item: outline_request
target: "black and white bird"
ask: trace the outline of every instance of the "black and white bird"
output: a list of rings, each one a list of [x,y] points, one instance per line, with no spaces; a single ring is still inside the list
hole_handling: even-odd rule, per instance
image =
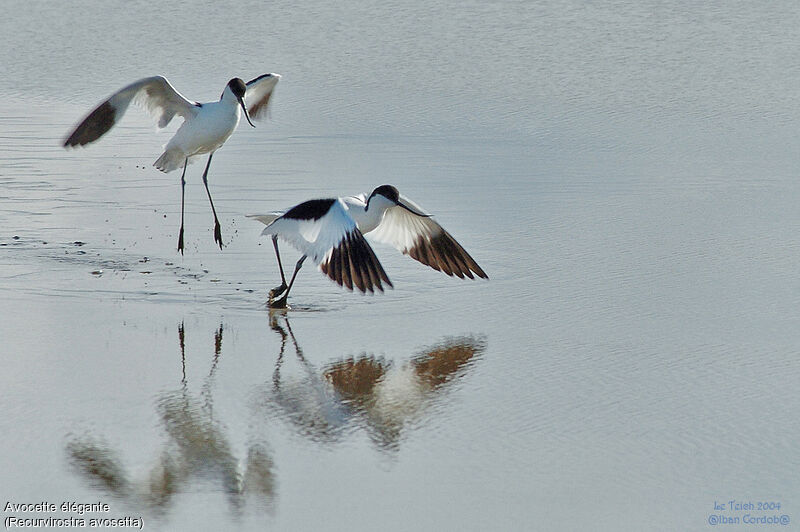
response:
[[[255,127],[250,118],[258,119],[266,116],[269,103],[280,75],[269,72],[245,83],[239,78],[231,78],[218,101],[206,103],[191,102],[183,96],[162,76],[148,77],[135,82],[119,90],[98,106],[79,123],[63,143],[64,147],[82,146],[96,141],[111,129],[123,116],[132,101],[139,104],[158,121],[158,128],[165,128],[176,115],[185,120],[165,147],[161,156],[155,161],[154,166],[165,173],[184,167],[181,179],[181,224],[178,240],[178,249],[182,254],[184,250],[184,197],[186,165],[196,157],[208,153],[208,159],[203,175],[203,181],[210,201],[215,223],[214,234],[215,242],[222,248],[221,228],[208,187],[207,175],[213,154],[226,142],[236,128],[243,113],[249,124]]]
[[[285,307],[288,296],[297,274],[306,258],[310,257],[322,272],[340,285],[352,290],[355,285],[361,292],[383,290],[381,281],[393,286],[363,234],[368,234],[377,241],[390,244],[406,255],[438,271],[461,278],[489,278],[476,262],[450,234],[419,206],[404,196],[393,185],[383,185],[374,189],[371,194],[306,201],[286,211],[250,216],[268,226],[261,233],[272,237],[281,276],[281,285],[270,291],[270,306],[276,308]],[[284,240],[303,254],[297,263],[291,279],[287,286],[278,248],[278,239]]]

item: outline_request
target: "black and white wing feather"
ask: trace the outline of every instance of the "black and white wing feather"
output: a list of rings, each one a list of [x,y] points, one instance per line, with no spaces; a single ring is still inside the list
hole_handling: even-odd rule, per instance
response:
[[[166,127],[175,115],[181,116],[185,119],[195,116],[200,107],[198,103],[185,99],[163,76],[154,76],[139,80],[125,87],[97,106],[72,132],[64,142],[64,147],[81,146],[88,144],[97,140],[110,130],[122,117],[133,100],[142,107],[157,120],[159,128]]]
[[[247,89],[244,97],[249,116],[254,119],[260,119],[264,118],[268,115],[269,105],[271,99],[278,81],[280,80],[281,76],[273,73],[269,73],[260,76],[246,83]]]
[[[409,199],[400,194],[399,201],[404,207],[397,205],[388,209],[378,227],[368,234],[376,240],[390,244],[403,253],[423,264],[452,276],[474,279],[474,275],[483,278],[489,277],[467,252],[448,232],[417,205]]]
[[[383,284],[393,286],[378,259],[350,216],[341,201],[337,199],[318,199],[302,203],[280,215],[276,213],[251,217],[268,224],[262,235],[276,235],[315,262],[323,273],[338,284],[352,290],[354,286],[362,292],[384,291]]]

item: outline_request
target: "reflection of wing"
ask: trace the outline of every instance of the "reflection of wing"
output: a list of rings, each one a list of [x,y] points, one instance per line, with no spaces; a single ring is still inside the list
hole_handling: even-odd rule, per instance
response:
[[[277,74],[272,73],[262,75],[246,83],[247,89],[244,97],[248,113],[251,118],[258,119],[266,117],[268,111],[270,99],[274,93],[275,87],[281,76]]]
[[[452,380],[460,371],[468,366],[475,356],[483,352],[485,345],[483,339],[476,339],[467,337],[446,341],[430,349],[414,358],[412,362],[415,372],[419,378],[433,388]]]
[[[116,496],[127,496],[131,491],[131,484],[122,466],[122,461],[113,450],[92,439],[84,437],[74,439],[68,442],[66,447],[70,461],[74,467],[92,483],[96,483]]]
[[[383,379],[390,364],[371,356],[361,356],[357,360],[351,357],[331,365],[324,370],[323,374],[325,378],[345,400],[363,405],[368,403],[370,397],[376,385]]]
[[[390,244],[403,253],[420,262],[450,276],[456,275],[460,278],[468,277],[474,279],[473,272],[482,278],[489,278],[475,261],[454,238],[416,204],[401,195],[400,202],[403,206],[393,206],[387,210],[380,225],[369,234],[378,241]]]
[[[175,90],[165,77],[159,76],[154,76],[137,81],[123,88],[98,106],[77,126],[64,143],[64,147],[83,145],[96,141],[113,127],[123,116],[132,100],[143,106],[147,112],[157,120],[159,129],[167,126],[176,114],[186,119],[194,116],[200,107],[194,102],[188,100]]]
[[[309,200],[294,207],[272,221],[264,230],[262,234],[276,235],[313,260],[327,276],[339,284],[352,290],[354,285],[362,292],[374,292],[374,287],[383,292],[382,280],[392,288],[392,284],[372,249],[366,241],[340,200],[336,199]],[[272,215],[254,216],[262,222],[268,220]]]
[[[323,371],[323,376],[353,413],[363,417],[373,439],[382,447],[389,449],[396,448],[401,439],[403,429],[409,427],[409,422],[423,418],[428,412],[430,401],[447,389],[446,383],[452,382],[464,376],[467,370],[477,359],[485,349],[485,342],[482,338],[460,337],[446,340],[416,356],[410,362],[398,364],[370,355],[351,357],[330,364]]]

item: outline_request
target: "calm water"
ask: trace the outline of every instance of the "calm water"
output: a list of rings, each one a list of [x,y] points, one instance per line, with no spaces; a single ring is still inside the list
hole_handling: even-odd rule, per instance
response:
[[[143,519],[145,530],[705,530],[716,517],[744,519],[745,510],[714,509],[715,502],[780,502],[780,510],[748,512],[753,516],[787,516],[789,530],[800,522],[800,367],[800,237],[797,127],[800,122],[800,9],[795,3],[668,5],[661,3],[425,2],[320,4],[316,2],[165,4],[154,14],[148,2],[75,2],[57,9],[51,3],[10,1],[0,22],[6,45],[0,51],[0,276],[1,394],[0,493],[3,503],[107,503],[111,509],[82,516]],[[264,300],[279,279],[270,244],[244,215],[279,209],[309,198],[365,191],[390,182],[433,213],[492,277],[488,282],[452,280],[379,245],[376,249],[396,289],[374,297],[345,293],[311,268],[302,270],[288,313],[269,313]],[[58,143],[79,118],[110,93],[136,78],[161,73],[191,99],[214,100],[232,75],[248,79],[268,71],[282,73],[270,121],[240,129],[216,156],[209,176],[227,247],[216,250],[199,164],[187,172],[186,256],[174,252],[179,222],[179,176],[151,168],[169,132],[156,136],[145,114],[133,109],[105,139],[85,150],[64,151]],[[81,517],[77,512],[5,512],[2,517]]]

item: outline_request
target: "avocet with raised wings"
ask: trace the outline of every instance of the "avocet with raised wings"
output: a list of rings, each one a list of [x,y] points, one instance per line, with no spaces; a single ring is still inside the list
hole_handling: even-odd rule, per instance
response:
[[[417,204],[405,197],[393,185],[383,185],[374,189],[370,195],[363,194],[347,197],[309,200],[286,211],[250,216],[267,225],[261,235],[271,235],[281,276],[281,285],[270,291],[270,306],[274,308],[285,307],[290,290],[304,261],[310,257],[322,272],[340,285],[352,290],[354,286],[362,292],[378,290],[383,291],[382,283],[393,286],[380,263],[363,235],[368,233],[377,241],[390,244],[406,255],[438,271],[461,278],[488,277],[478,264],[450,234]],[[291,280],[287,284],[279,253],[278,239],[284,240],[303,254],[296,264]]]
[[[165,128],[176,114],[185,120],[166,146],[161,156],[155,161],[154,166],[165,173],[184,167],[181,179],[181,224],[178,240],[178,249],[182,254],[184,250],[184,196],[186,167],[193,158],[208,153],[208,159],[203,175],[203,181],[210,201],[215,223],[214,234],[215,242],[222,248],[221,229],[208,186],[207,176],[213,153],[226,142],[236,128],[243,113],[249,124],[255,127],[250,118],[257,119],[266,116],[269,103],[280,75],[269,72],[245,83],[239,78],[231,78],[218,101],[206,103],[191,102],[183,96],[162,76],[148,77],[135,82],[119,90],[98,106],[72,131],[64,142],[64,147],[82,146],[96,141],[111,129],[122,117],[132,101],[142,105],[158,122],[158,128]]]

